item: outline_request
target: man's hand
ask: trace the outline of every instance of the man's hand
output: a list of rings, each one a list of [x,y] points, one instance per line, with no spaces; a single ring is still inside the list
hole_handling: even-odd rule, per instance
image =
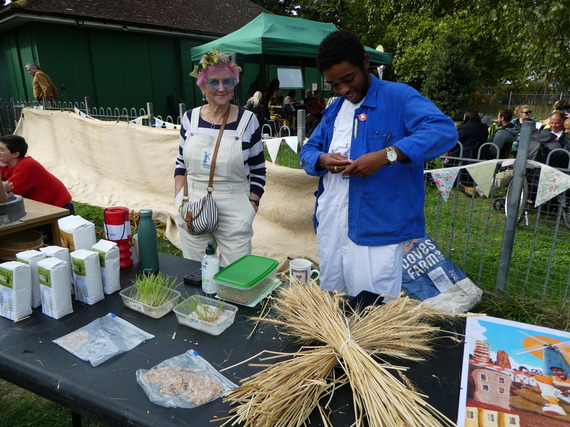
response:
[[[367,153],[355,160],[343,171],[343,175],[349,175],[355,177],[365,178],[376,172],[388,163],[384,149],[378,151]]]
[[[320,170],[326,169],[331,173],[340,173],[344,171],[352,162],[351,160],[346,158],[338,153],[324,153],[319,156],[318,164]]]

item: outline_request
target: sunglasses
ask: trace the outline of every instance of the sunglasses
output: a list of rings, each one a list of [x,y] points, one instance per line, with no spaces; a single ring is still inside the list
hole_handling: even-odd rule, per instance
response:
[[[521,113],[526,114],[530,114],[533,112],[531,111],[524,111]]]
[[[221,82],[225,89],[230,90],[234,88],[236,84],[236,79],[232,77],[228,77],[221,80],[214,78],[206,78],[205,81],[208,86],[209,90],[217,90]]]

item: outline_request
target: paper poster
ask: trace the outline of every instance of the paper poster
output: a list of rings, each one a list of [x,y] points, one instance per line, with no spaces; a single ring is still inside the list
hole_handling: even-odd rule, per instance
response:
[[[570,425],[570,333],[491,317],[472,317],[467,319],[458,420],[458,426],[470,427],[475,426],[566,427]]]

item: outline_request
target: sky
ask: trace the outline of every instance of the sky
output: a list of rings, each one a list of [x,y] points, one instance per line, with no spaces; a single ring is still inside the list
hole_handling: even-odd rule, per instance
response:
[[[523,365],[530,369],[535,368],[543,370],[543,365],[542,360],[531,353],[523,346],[522,340],[529,336],[535,336],[548,337],[565,342],[570,342],[570,333],[537,326],[490,317],[474,318],[468,318],[468,327],[466,333],[467,338],[472,347],[475,340],[481,340],[489,342],[493,360],[496,360],[496,352],[503,350],[509,354],[513,368]],[[566,346],[566,350],[570,355],[570,346]],[[472,348],[470,348],[470,353],[472,353]]]

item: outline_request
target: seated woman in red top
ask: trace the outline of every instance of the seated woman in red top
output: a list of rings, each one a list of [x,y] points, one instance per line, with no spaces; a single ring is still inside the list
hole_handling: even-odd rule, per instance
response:
[[[70,193],[62,182],[48,171],[38,162],[31,157],[25,157],[28,149],[28,145],[23,137],[15,135],[0,136],[0,168],[3,184],[7,192],[11,192],[26,198],[64,208],[69,209],[73,216],[74,210]]]

